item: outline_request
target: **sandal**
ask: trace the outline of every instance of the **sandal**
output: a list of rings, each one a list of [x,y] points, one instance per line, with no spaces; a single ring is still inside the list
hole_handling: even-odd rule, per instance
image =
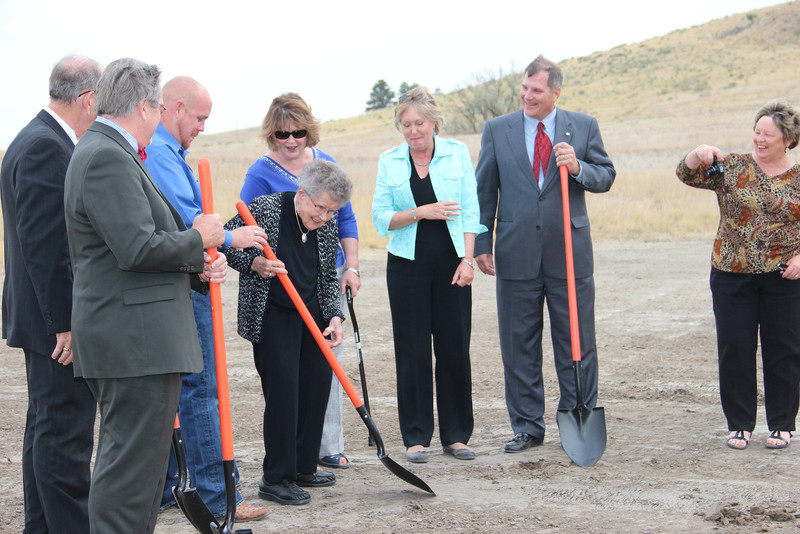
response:
[[[341,453],[337,454],[320,457],[318,460],[318,464],[322,466],[330,468],[334,468],[347,469],[350,465],[349,461],[344,454]]]
[[[740,430],[736,432],[725,439],[728,447],[739,450],[743,450],[747,448],[749,442],[749,438],[745,437],[745,431]],[[743,441],[745,445],[740,445],[733,442],[736,441]]]
[[[789,437],[790,438],[786,439],[781,436],[782,431],[774,430],[776,431],[772,431],[767,439],[765,446],[770,449],[781,449],[789,447],[791,440],[792,433],[788,430]],[[775,440],[776,443],[770,444],[769,441],[770,439]]]

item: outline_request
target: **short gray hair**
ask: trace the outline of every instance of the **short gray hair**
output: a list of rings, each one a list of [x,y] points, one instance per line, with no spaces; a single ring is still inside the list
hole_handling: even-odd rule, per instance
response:
[[[144,99],[153,107],[158,107],[161,90],[159,79],[161,72],[157,65],[149,65],[141,61],[130,58],[123,58],[114,61],[107,66],[97,85],[96,98],[96,111],[98,115],[108,115],[114,117],[125,117],[131,114],[136,106]]]
[[[312,198],[324,192],[328,193],[332,199],[341,207],[352,197],[353,184],[340,167],[334,163],[323,159],[315,159],[303,167],[297,177],[298,187],[304,191]]]
[[[99,79],[103,71],[102,65],[96,61],[87,57],[76,55],[69,55],[57,62],[53,68],[49,80],[49,95],[51,100],[69,103],[74,102],[83,92],[96,90]]]
[[[555,63],[547,59],[543,56],[539,54],[526,68],[525,73],[526,77],[532,76],[541,71],[546,71],[548,74],[548,86],[551,91],[554,91],[562,87],[563,79],[563,73],[560,67]]]
[[[754,129],[760,119],[766,116],[770,117],[776,126],[780,131],[784,140],[789,142],[788,148],[793,149],[798,145],[798,141],[800,137],[800,118],[792,105],[784,101],[774,100],[769,102],[760,108],[756,115],[754,123]]]

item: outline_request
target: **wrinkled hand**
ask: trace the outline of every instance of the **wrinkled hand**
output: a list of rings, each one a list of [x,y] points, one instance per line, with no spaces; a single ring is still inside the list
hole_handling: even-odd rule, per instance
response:
[[[341,324],[341,318],[337,317],[333,317],[328,326],[322,333],[326,340],[327,343],[330,348],[334,348],[340,345],[343,340],[343,332]],[[327,337],[332,334],[332,339],[327,339]]]
[[[343,296],[346,292],[346,288],[350,286],[351,292],[351,296],[354,298],[357,294],[361,286],[361,279],[354,272],[345,270],[342,276],[340,287],[340,292]]]
[[[415,209],[415,213],[417,218],[433,220],[454,220],[453,217],[461,215],[459,213],[462,209],[457,201],[442,201],[437,203],[427,204]]]
[[[580,173],[581,167],[575,155],[574,147],[564,141],[556,144],[553,148],[558,166],[567,166],[569,173],[575,176]]]
[[[66,366],[73,362],[74,355],[72,348],[71,331],[59,333],[55,333],[56,339],[56,345],[54,350],[51,355],[52,359],[56,360],[61,364]]]
[[[254,247],[260,250],[264,250],[265,245],[267,245],[266,233],[259,226],[245,226],[234,229],[231,232],[233,238],[231,245],[232,248],[242,249]]]
[[[253,261],[250,268],[263,278],[270,278],[278,274],[287,274],[288,272],[285,268],[285,264],[279,260],[275,261],[269,260],[262,256],[256,256]]]
[[[217,254],[217,258],[212,262],[209,254],[205,251],[204,256],[205,263],[203,272],[200,275],[201,280],[211,283],[215,283],[220,284],[226,282],[227,266],[227,259],[224,254],[220,253]]]
[[[218,214],[212,214],[208,215],[202,214],[193,219],[192,229],[197,230],[201,235],[203,242],[203,248],[206,249],[219,246],[224,243],[225,236],[221,216]]]
[[[495,271],[492,254],[480,254],[475,257],[475,261],[480,269],[483,273],[491,276],[495,276]]]
[[[471,284],[474,278],[474,269],[462,261],[457,268],[450,285],[457,285],[461,287],[467,286]]]

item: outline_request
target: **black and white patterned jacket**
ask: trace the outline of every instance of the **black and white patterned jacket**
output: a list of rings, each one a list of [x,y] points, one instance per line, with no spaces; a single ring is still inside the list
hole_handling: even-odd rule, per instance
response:
[[[261,342],[261,330],[263,318],[268,306],[271,283],[281,283],[277,278],[263,278],[250,268],[255,257],[265,255],[255,248],[240,250],[230,248],[225,251],[228,264],[239,272],[238,323],[238,334],[255,344]],[[344,319],[340,306],[339,286],[336,273],[336,265],[338,242],[338,226],[335,217],[317,230],[317,237],[319,260],[319,268],[317,276],[317,296],[326,326],[334,315]],[[249,208],[258,225],[266,231],[269,244],[276,256],[280,259],[279,236],[279,221],[284,204],[288,204],[290,209],[293,196],[285,193],[275,193],[254,198],[250,204]],[[227,231],[246,225],[238,214],[224,226]]]

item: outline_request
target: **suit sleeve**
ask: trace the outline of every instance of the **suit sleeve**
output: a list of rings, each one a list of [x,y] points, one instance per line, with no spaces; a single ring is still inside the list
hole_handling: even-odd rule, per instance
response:
[[[115,256],[120,269],[139,272],[201,272],[203,268],[203,251],[201,234],[195,230],[165,230],[157,225],[153,217],[153,210],[158,209],[158,205],[152,205],[145,188],[150,185],[143,178],[139,166],[132,164],[130,153],[117,150],[100,150],[91,157],[95,160],[88,166],[83,184],[83,197],[86,210],[98,233]],[[162,201],[164,209],[169,213],[169,206]]]
[[[616,173],[614,166],[604,147],[596,118],[590,117],[588,132],[583,158],[580,158],[581,172],[577,178],[573,178],[579,185],[589,192],[598,193],[608,192],[613,184]]]
[[[487,228],[486,232],[476,236],[474,255],[493,254],[494,225],[498,202],[499,176],[491,122],[487,122],[483,131],[478,163],[476,169],[477,193],[480,212],[480,223]]]
[[[52,139],[42,138],[30,146],[19,162],[16,189],[16,223],[25,267],[32,282],[39,306],[42,311],[48,334],[71,331],[72,278],[64,213],[64,179],[71,154]]]

